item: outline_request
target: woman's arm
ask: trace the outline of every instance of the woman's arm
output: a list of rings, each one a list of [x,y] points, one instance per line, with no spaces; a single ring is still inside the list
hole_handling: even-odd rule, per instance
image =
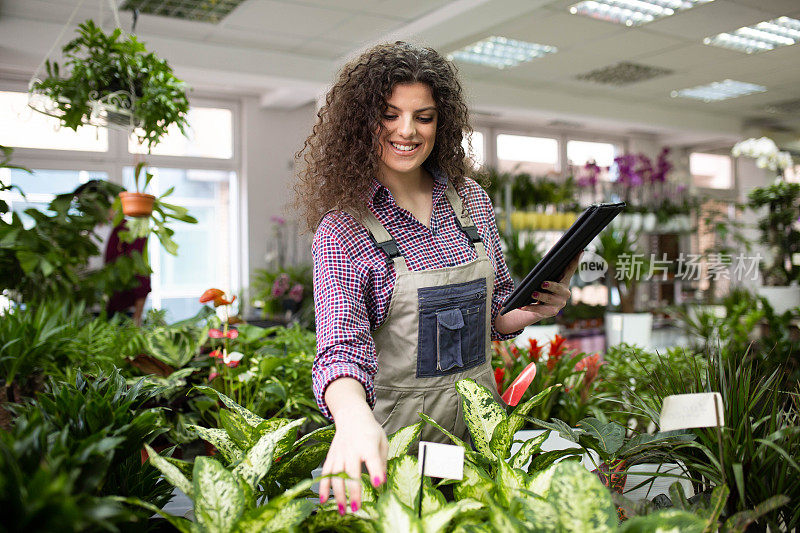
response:
[[[388,449],[388,440],[382,427],[377,423],[367,402],[364,388],[360,382],[352,378],[344,377],[331,382],[325,392],[325,400],[335,423],[336,432],[322,470],[322,475],[344,472],[352,479],[346,482],[341,478],[324,478],[320,484],[320,503],[326,503],[331,487],[341,515],[345,513],[347,498],[345,492],[345,485],[349,494],[351,512],[355,512],[361,506],[361,463],[365,464],[372,484],[376,487],[386,481],[386,468]]]

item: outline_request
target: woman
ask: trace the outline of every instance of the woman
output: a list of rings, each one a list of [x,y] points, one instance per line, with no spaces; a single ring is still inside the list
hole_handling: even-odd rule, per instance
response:
[[[325,478],[320,485],[320,501],[326,502],[331,486],[341,514],[346,513],[346,485],[352,512],[360,508],[360,476],[363,462],[375,487],[386,480],[387,434],[418,421],[421,410],[457,434],[466,434],[454,383],[469,376],[494,391],[490,354],[490,340],[513,338],[526,326],[557,313],[569,298],[568,282],[578,262],[572,264],[561,282],[549,282],[548,292],[537,295],[539,303],[498,316],[499,309],[513,287],[502,253],[489,197],[475,182],[465,177],[471,171],[461,141],[471,129],[455,67],[433,50],[399,42],[374,47],[343,68],[302,151],[305,167],[296,188],[297,200],[314,235],[314,290],[317,332],[317,352],[313,372],[314,391],[322,412],[335,422],[336,431],[322,474],[345,472],[352,480]],[[441,439],[442,434],[425,429],[424,440]]]

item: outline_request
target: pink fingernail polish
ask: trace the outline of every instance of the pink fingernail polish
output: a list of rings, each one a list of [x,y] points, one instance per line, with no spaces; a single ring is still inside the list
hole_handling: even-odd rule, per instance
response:
[[[381,483],[381,479],[379,476],[375,476],[373,479],[373,486],[377,488]]]
[[[544,287],[548,287],[549,286],[549,282],[546,282],[546,281],[542,283],[543,288]]]
[[[343,516],[345,515],[345,508],[343,504],[339,503],[338,506],[338,510],[340,515]]]
[[[356,502],[351,502],[351,508],[352,512],[354,512],[358,511],[359,507],[358,503]]]
[[[539,294],[538,292],[533,292],[532,295],[533,298],[538,298]]]

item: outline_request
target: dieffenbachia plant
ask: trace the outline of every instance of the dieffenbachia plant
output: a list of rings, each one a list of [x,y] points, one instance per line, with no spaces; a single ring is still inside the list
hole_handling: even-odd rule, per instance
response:
[[[333,434],[333,427],[322,428],[297,440],[297,431],[306,419],[291,420],[274,418],[266,420],[245,409],[223,394],[207,387],[198,387],[205,393],[215,395],[228,409],[220,411],[221,429],[192,426],[192,430],[216,448],[219,453],[217,457],[198,457],[193,464],[159,455],[149,447],[150,462],[159,469],[168,481],[187,495],[193,502],[195,522],[169,515],[156,508],[150,509],[165,517],[181,532],[275,531],[284,530],[296,526],[308,517],[314,507],[313,501],[306,498],[314,495],[310,490],[314,480],[309,479],[311,470],[317,467],[326,454]],[[268,498],[264,505],[256,505],[264,497]],[[142,502],[130,501],[148,508],[152,507]]]

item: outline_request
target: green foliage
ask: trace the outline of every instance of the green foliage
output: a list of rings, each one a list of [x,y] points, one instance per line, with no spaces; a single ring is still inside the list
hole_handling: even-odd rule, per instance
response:
[[[314,329],[313,279],[312,270],[307,264],[295,267],[283,266],[273,269],[257,269],[254,274],[254,279],[251,286],[251,303],[255,306],[261,308],[262,319],[269,316],[277,318],[283,316],[288,311],[294,320],[305,327]],[[294,294],[290,291],[299,285],[302,289]]]
[[[800,281],[800,267],[792,259],[793,254],[800,253],[800,233],[794,225],[800,214],[800,184],[788,182],[780,178],[767,186],[754,188],[748,193],[749,207],[754,210],[768,209],[765,216],[757,222],[762,234],[762,243],[767,247],[771,262],[762,266],[762,274],[766,285],[784,286],[793,281]]]
[[[631,313],[636,312],[637,295],[638,285],[642,276],[648,272],[648,262],[638,245],[639,233],[625,229],[609,227],[598,236],[599,243],[596,253],[602,257],[608,264],[607,278],[611,280],[619,294],[620,302],[620,311],[624,313]]]
[[[511,274],[514,280],[518,283],[527,276],[534,266],[540,262],[544,255],[545,251],[541,243],[532,235],[528,232],[516,231],[510,228],[501,238],[504,245],[504,258]]]
[[[207,320],[210,316],[214,316],[213,310],[205,305],[195,316],[169,325],[158,319],[156,315],[149,314],[143,325],[143,334],[145,338],[144,352],[174,369],[183,368],[198,355],[202,346],[208,340],[208,332],[210,328]]]
[[[160,479],[156,469],[141,466],[140,449],[163,431],[158,425],[158,412],[144,407],[157,391],[141,381],[130,388],[117,370],[110,374],[87,377],[78,371],[75,384],[52,382],[49,391],[30,404],[17,407],[18,415],[12,432],[0,432],[0,502],[4,509],[4,531],[56,530],[81,531],[89,527],[108,529],[125,523],[145,521],[150,513],[135,513],[119,504],[111,496],[136,497],[160,508],[171,498],[171,487]]]
[[[77,37],[64,46],[62,50],[66,59],[63,69],[57,62],[46,62],[47,78],[35,84],[34,89],[50,97],[63,115],[60,118],[62,125],[76,130],[92,113],[91,102],[120,91],[125,91],[133,94],[132,109],[138,129],[136,133],[141,144],[145,144],[150,149],[158,143],[171,125],[175,124],[183,134],[187,128],[186,114],[189,108],[185,84],[176,78],[167,62],[148,52],[133,34],[124,36],[119,28],[107,35],[91,19],[79,24]]]
[[[781,384],[781,367],[767,374],[758,355],[711,352],[707,365],[697,365],[695,357],[679,368],[671,368],[660,361],[655,369],[636,369],[648,375],[645,379],[652,391],[652,395],[633,395],[634,408],[658,424],[660,407],[665,396],[676,394],[716,391],[722,395],[726,427],[722,428],[721,445],[714,428],[692,429],[697,441],[673,448],[672,456],[684,464],[698,492],[726,484],[730,487],[731,495],[726,502],[726,516],[750,510],[778,495],[786,495],[791,503],[775,510],[757,520],[759,527],[766,525],[775,530],[782,528],[790,530],[800,524],[800,414]],[[796,397],[796,391],[790,391],[791,395]]]
[[[96,227],[107,222],[107,216],[112,204],[110,199],[121,188],[108,182],[96,181],[93,188],[59,195],[49,204],[48,213],[30,207],[24,212],[35,221],[33,226],[26,229],[19,215],[13,212],[9,222],[0,218],[0,292],[7,291],[13,300],[30,304],[57,299],[63,301],[94,303],[115,292],[135,285],[137,274],[150,273],[149,268],[138,253],[123,257],[95,271],[85,270],[89,257],[99,255],[100,251],[92,238]]]

